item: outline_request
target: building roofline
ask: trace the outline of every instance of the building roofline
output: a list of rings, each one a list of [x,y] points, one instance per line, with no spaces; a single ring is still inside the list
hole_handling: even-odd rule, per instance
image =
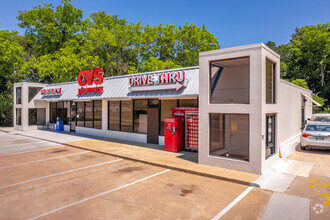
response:
[[[311,90],[303,88],[303,87],[297,85],[287,81],[283,79],[280,79],[280,83],[281,82],[285,84],[289,85],[293,87],[300,88],[298,89],[304,90],[308,92],[313,93]]]
[[[106,77],[104,77],[104,80],[116,79],[120,78],[124,78],[132,76],[141,75],[149,74],[154,73],[172,72],[177,71],[184,70],[188,70],[199,69],[199,66],[193,66],[191,67],[186,67],[173,69],[169,69],[156,71],[144,72],[140,73],[128,74],[116,76]],[[46,84],[46,86],[50,86],[61,85],[77,83],[77,81],[68,81],[70,82],[65,82],[53,84]]]
[[[279,58],[280,58],[280,55],[278,54],[263,43],[254,43],[256,44],[252,44],[240,46],[225,48],[216,50],[200,52],[199,55],[201,57],[205,56],[214,55],[216,54],[229,52],[238,51],[246,50],[258,48],[263,48],[274,55],[275,56]]]

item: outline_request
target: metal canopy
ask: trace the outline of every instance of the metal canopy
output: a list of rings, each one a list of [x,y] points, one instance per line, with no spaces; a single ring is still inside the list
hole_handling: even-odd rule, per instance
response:
[[[49,89],[62,88],[62,95],[51,96],[41,95],[41,91],[35,96],[34,100],[43,101],[68,101],[91,100],[110,99],[114,99],[157,98],[161,98],[194,97],[198,97],[199,93],[199,67],[191,67],[187,68],[184,68],[167,70],[144,73],[124,75],[122,76],[110,77],[104,78],[103,84],[98,86],[103,86],[103,93],[85,93],[78,96],[78,89],[82,87],[80,87],[77,81],[57,84],[48,85],[43,89]],[[174,72],[177,71],[185,71],[186,79],[185,86],[179,90],[173,89],[167,90],[169,89],[146,91],[130,91],[129,82],[129,77],[133,76],[151,74],[155,73],[170,72]],[[93,87],[97,87],[94,85],[85,88]]]
[[[322,106],[322,105],[311,98],[306,95],[302,93],[302,94],[307,100],[311,102],[317,106]]]

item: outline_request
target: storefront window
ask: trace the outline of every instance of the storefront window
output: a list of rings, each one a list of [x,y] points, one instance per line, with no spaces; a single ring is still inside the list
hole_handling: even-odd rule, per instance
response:
[[[211,87],[210,89],[211,94],[210,96],[211,98],[210,103],[224,103],[228,104],[232,103],[239,104],[249,104],[249,80],[250,76],[249,71],[249,57],[242,57],[244,58],[239,58],[223,60],[213,61],[210,64],[210,83]]]
[[[128,132],[133,132],[133,101],[121,101],[121,131]]]
[[[21,109],[20,108],[16,108],[16,125],[21,125]]]
[[[29,103],[31,101],[42,88],[38,87],[29,87],[28,91],[29,99]]]
[[[266,103],[269,104],[274,104],[275,102],[275,64],[270,61],[267,58],[266,60]]]
[[[50,107],[51,111],[50,116],[51,114],[50,121],[52,123],[56,123],[57,117],[59,117],[63,122],[66,126],[68,123],[68,116],[67,114],[68,110],[65,106],[64,102],[52,102],[51,104],[50,102]]]
[[[210,113],[210,155],[214,156],[218,156],[231,158],[249,161],[249,115],[245,114],[226,114]]]
[[[85,102],[85,127],[92,128],[93,128],[93,102],[91,101],[89,102]]]
[[[21,94],[22,96],[21,91],[21,87],[16,87],[16,104],[21,104]]]
[[[134,132],[137,133],[147,133],[147,116],[148,104],[148,100],[135,100],[134,103]]]
[[[161,100],[161,109],[160,126],[160,135],[164,136],[164,124],[165,118],[170,118],[172,117],[172,113],[171,108],[177,107],[177,100]]]
[[[29,114],[29,119],[28,124],[29,126],[34,125],[45,125],[46,118],[45,111],[46,113],[46,109],[42,108],[32,108],[28,110]]]
[[[77,102],[77,117],[76,115],[77,121],[77,126],[83,127],[85,126],[84,121],[85,123],[84,116],[84,102]]]
[[[120,129],[120,101],[110,101],[109,104],[109,115],[108,113],[109,119],[109,124],[108,126],[109,130],[114,130],[119,131]]]
[[[68,124],[67,115],[67,108],[65,108],[64,103],[65,102],[57,102],[56,105],[57,106],[56,113],[56,118],[59,117],[60,119],[60,121],[61,119],[66,126]]]
[[[94,128],[101,129],[102,129],[102,101],[94,101]]]
[[[198,100],[196,99],[179,99],[178,102],[179,102],[179,106],[177,107],[198,107]]]

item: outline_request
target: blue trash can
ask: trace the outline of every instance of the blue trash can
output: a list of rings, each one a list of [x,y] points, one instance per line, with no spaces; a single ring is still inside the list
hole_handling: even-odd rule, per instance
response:
[[[64,131],[64,126],[63,121],[60,120],[60,117],[57,117],[56,124],[56,131]]]

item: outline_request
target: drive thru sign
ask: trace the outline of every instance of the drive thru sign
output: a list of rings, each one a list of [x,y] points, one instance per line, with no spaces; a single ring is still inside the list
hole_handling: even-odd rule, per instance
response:
[[[129,87],[130,85],[129,91],[144,91],[159,90],[163,90],[176,89],[177,91],[183,88],[184,87],[186,82],[185,77],[185,72],[183,71],[178,71],[176,72],[158,73],[142,75],[136,75],[129,78]]]

